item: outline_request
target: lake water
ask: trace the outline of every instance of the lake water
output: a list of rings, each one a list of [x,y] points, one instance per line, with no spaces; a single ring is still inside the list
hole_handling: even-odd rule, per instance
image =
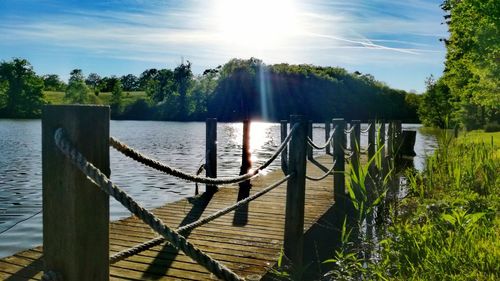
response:
[[[41,120],[0,120],[0,257],[7,256],[19,251],[42,244],[41,183]],[[111,121],[111,135],[148,155],[186,172],[195,173],[205,160],[205,124],[201,122],[190,122],[186,123],[174,122],[140,121]],[[195,194],[194,184],[162,174],[125,157],[111,148],[111,179],[145,207],[152,208]],[[238,174],[241,160],[242,123],[218,123],[218,176],[234,176]],[[270,157],[280,144],[280,125],[275,123],[251,123],[251,149],[253,165],[258,166]],[[434,136],[421,134],[418,129],[421,125],[403,124],[403,129],[417,130],[414,163],[417,169],[423,169],[424,157],[432,152],[436,145]],[[112,199],[111,204],[111,219],[118,219],[131,215],[128,211]],[[314,141],[318,143],[324,142],[324,125],[314,124]],[[279,168],[279,158],[265,172]],[[366,147],[366,137],[362,137],[361,146]],[[200,191],[205,190],[201,184]],[[362,128],[367,128],[365,123]]]

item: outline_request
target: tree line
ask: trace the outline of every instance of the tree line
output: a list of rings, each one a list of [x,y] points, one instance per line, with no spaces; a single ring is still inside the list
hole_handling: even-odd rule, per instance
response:
[[[444,18],[449,30],[449,38],[441,39],[445,44],[447,50],[444,73],[438,80],[431,76],[427,81],[427,92],[423,95],[420,109],[420,117],[424,124],[442,128],[447,127],[462,126],[469,130],[490,126],[496,126],[499,130],[500,113],[500,1],[494,0],[445,0],[440,7],[446,12]]]
[[[211,69],[206,69],[201,75],[194,75],[189,61],[182,63],[173,69],[147,69],[138,76],[131,74],[120,76],[102,77],[95,73],[90,73],[86,77],[80,68],[72,70],[67,84],[56,75],[37,76],[28,60],[17,58],[0,63],[0,117],[34,118],[40,115],[41,105],[48,103],[44,98],[44,91],[63,91],[65,103],[94,103],[101,92],[111,92],[112,117],[116,119],[160,120],[203,120],[208,117],[215,117],[222,121],[234,121],[248,118],[275,121],[288,118],[290,114],[301,114],[318,123],[333,117],[343,117],[347,119],[400,119],[406,122],[418,122],[417,110],[420,102],[419,96],[400,90],[392,89],[369,74],[357,72],[351,73],[340,67],[323,67],[305,64],[299,65],[281,64],[267,65],[258,59],[232,59],[225,64]],[[137,100],[131,104],[123,105],[123,92],[133,92],[144,91],[147,98]]]

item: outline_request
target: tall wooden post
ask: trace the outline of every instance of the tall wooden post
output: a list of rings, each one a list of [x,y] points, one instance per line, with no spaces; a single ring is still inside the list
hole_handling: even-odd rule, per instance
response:
[[[381,159],[383,178],[387,174],[387,170],[386,151],[385,143],[386,145],[385,137],[386,139],[385,126],[385,121],[381,119],[380,128],[378,134],[378,141],[379,145],[376,150],[380,150],[380,155]]]
[[[284,255],[289,258],[294,268],[299,269],[302,267],[303,257],[303,238],[304,216],[305,190],[306,159],[307,139],[307,122],[303,116],[292,115],[290,121],[290,125],[300,124],[292,137],[290,144],[289,167],[289,173],[292,174],[287,183],[286,206],[286,211],[284,237]]]
[[[359,164],[360,154],[360,134],[361,130],[360,129],[361,121],[359,120],[352,120],[351,123],[351,128],[353,128],[350,135],[351,149],[352,150],[351,161],[352,167],[354,171],[352,171],[358,175],[359,175],[359,168],[360,162]]]
[[[287,170],[288,164],[288,148],[286,148],[282,151],[281,156],[281,163],[282,171],[285,173],[283,174],[287,174],[288,168]],[[288,133],[287,130],[287,120],[282,120],[280,121],[281,127],[281,143],[283,143],[286,138]]]
[[[70,162],[55,145],[54,136],[56,129],[63,128],[67,137],[73,144],[85,157],[105,174],[110,176],[109,159],[109,126],[110,110],[108,106],[60,106],[44,106],[42,116],[42,146],[43,228],[44,264],[45,270],[52,270],[64,280],[109,280],[109,197],[91,182],[87,178],[83,173]]]
[[[344,149],[346,145],[346,139],[344,131],[346,126],[346,122],[342,118],[338,118],[332,120],[333,127],[336,128],[334,134],[334,142],[333,157],[333,161],[335,161],[334,174],[334,196],[336,204],[343,200],[345,196],[345,176],[344,172],[345,170],[345,166]]]
[[[205,168],[207,177],[216,178],[217,176],[217,118],[208,118],[206,121],[206,145]],[[213,185],[206,185],[206,192],[210,192],[212,193],[217,191],[217,186]]]
[[[325,142],[327,142],[330,138],[331,128],[330,123],[329,121],[325,121]],[[326,151],[325,151],[327,155],[331,155],[331,147],[329,143],[326,147]]]
[[[399,158],[401,155],[400,150],[401,152],[402,136],[402,125],[401,120],[395,120],[394,123],[394,137],[395,143],[393,148],[395,152],[395,158]]]
[[[240,169],[240,175],[247,174],[251,167],[250,145],[250,120],[246,119],[243,122],[243,130],[242,151],[242,163]],[[250,180],[248,180],[240,184],[240,189],[243,188],[250,188]]]
[[[392,159],[393,161],[394,153],[394,143],[395,139],[394,130],[394,122],[395,121],[391,120],[388,125],[388,133],[387,147],[388,149],[387,156],[391,162]]]
[[[376,148],[375,136],[376,130],[376,125],[375,120],[369,120],[368,139],[368,161],[372,160],[372,162],[372,163],[369,168],[371,176],[372,175],[373,176],[375,162],[376,161],[371,159],[375,156]]]
[[[313,124],[311,120],[309,120],[307,129],[308,127],[307,136],[311,139],[309,140],[313,141]],[[310,145],[308,145],[307,148],[307,158],[310,160],[314,159],[313,158],[313,147]]]

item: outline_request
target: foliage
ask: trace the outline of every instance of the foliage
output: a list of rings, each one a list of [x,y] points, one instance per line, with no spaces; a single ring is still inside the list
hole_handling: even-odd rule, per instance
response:
[[[0,64],[0,116],[12,118],[29,118],[38,117],[41,113],[41,107],[45,102],[43,98],[43,79],[37,76],[29,62],[25,59],[15,58],[11,61],[2,61]]]
[[[113,90],[111,94],[111,103],[110,103],[112,111],[116,113],[120,113],[122,111],[123,99],[123,91],[121,82],[119,79],[115,79],[114,82]]]
[[[85,81],[86,84],[90,87],[91,87],[95,94],[97,95],[99,92],[100,91],[99,86],[101,82],[101,78],[98,74],[94,73],[90,73]]]
[[[75,69],[71,71],[69,80],[64,99],[68,102],[71,103],[83,104],[87,102],[88,98],[89,89],[85,83],[83,74],[81,69]]]
[[[126,75],[125,75],[120,78],[122,86],[123,86],[123,90],[128,91],[138,91],[139,89],[139,78],[132,74],[128,74]]]
[[[60,79],[58,75],[54,74],[43,75],[44,83],[44,90],[47,91],[65,91],[66,87],[66,84]]]
[[[453,0],[445,0],[442,5],[443,10],[447,12],[446,18],[450,33],[450,37],[445,40],[447,51],[443,80],[448,87],[455,100],[456,119],[469,129],[475,129],[489,122],[500,119],[500,97],[499,93],[500,85],[500,40],[500,2],[496,0],[471,0],[467,1]]]
[[[341,116],[347,119],[373,119],[377,118],[394,119],[403,119],[407,121],[416,121],[416,109],[408,106],[405,98],[406,92],[392,89],[377,81],[370,75],[364,75],[350,74],[342,68],[324,67],[308,65],[299,65],[279,64],[268,66],[258,59],[252,58],[248,60],[233,59],[221,67],[217,86],[209,100],[207,110],[209,115],[216,117],[221,120],[239,120],[247,118],[253,118],[271,120],[287,119],[290,114],[302,114],[315,121],[321,122],[335,116]]]
[[[486,133],[487,132],[500,132],[500,124],[497,122],[493,122],[486,124],[484,129]]]
[[[432,127],[444,128],[450,125],[448,121],[453,113],[452,97],[449,89],[442,79],[435,81],[432,76],[426,80],[427,90],[423,96],[418,110],[420,118],[424,125]]]

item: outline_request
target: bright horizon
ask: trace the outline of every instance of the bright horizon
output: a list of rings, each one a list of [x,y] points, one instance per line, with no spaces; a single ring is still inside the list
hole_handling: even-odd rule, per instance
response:
[[[251,57],[262,59],[266,64],[283,63],[342,67],[351,72],[358,71],[369,74],[395,88],[422,92],[425,88],[425,78],[432,74],[436,77],[441,76],[446,49],[439,39],[447,36],[446,25],[441,25],[443,13],[439,7],[441,1],[429,0],[413,0],[400,3],[386,0],[368,1],[353,0],[348,3],[341,1],[247,0],[169,1],[111,0],[94,3],[88,1],[26,0],[2,0],[0,4],[0,60],[9,60],[15,56],[28,59],[38,74],[57,74],[66,81],[72,69],[81,68],[87,76],[91,71],[103,76],[132,74],[137,75],[149,68],[173,68],[185,60],[191,61],[194,74],[200,74],[206,69],[222,65],[232,58],[247,59]]]

